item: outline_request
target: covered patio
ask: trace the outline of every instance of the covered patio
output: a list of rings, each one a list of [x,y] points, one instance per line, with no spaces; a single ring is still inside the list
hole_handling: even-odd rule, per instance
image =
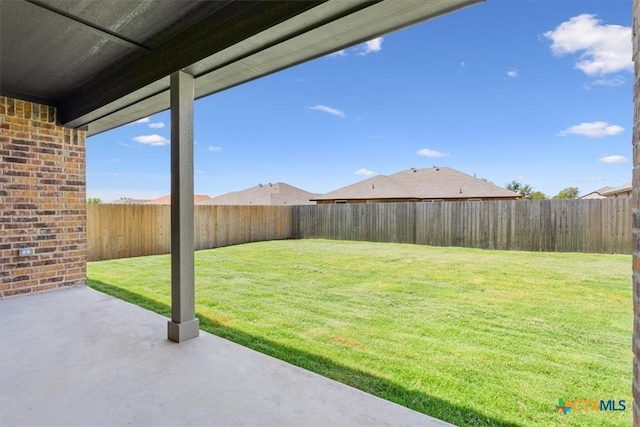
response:
[[[3,227],[0,236],[0,298],[0,340],[0,425],[447,425],[439,421],[199,331],[194,309],[193,218],[193,100],[471,5],[482,0],[176,1],[172,0],[137,2],[18,0],[0,2],[0,202]],[[85,138],[170,108],[172,113],[172,320],[163,317],[85,287],[86,261]],[[636,239],[634,258],[634,398],[639,402],[638,369],[640,346],[640,239]],[[634,131],[634,235],[640,234],[638,203],[640,131]],[[634,19],[634,58],[639,50],[638,19]],[[640,88],[636,75],[635,100],[640,105]],[[638,406],[634,405],[635,424],[639,425]],[[640,109],[636,108],[635,127],[639,127]],[[634,15],[639,14],[640,2],[634,1]]]
[[[0,425],[17,425],[446,425],[439,421],[201,331],[194,307],[193,100],[473,4],[482,0],[384,0],[276,1],[224,0],[208,1],[158,0],[125,2],[32,0],[18,0],[0,3],[0,244]],[[171,320],[86,287],[86,185],[85,138],[170,108],[171,112]]]
[[[382,425],[444,426],[448,424],[204,332],[196,339],[177,345],[165,339],[164,317],[85,287],[74,287],[53,292],[0,300],[0,425],[65,425],[90,426],[139,425],[167,426],[188,425]]]
[[[0,291],[0,297],[31,293],[85,283],[86,263],[86,193],[85,138],[170,108],[171,114],[171,237],[172,315],[167,326],[167,337],[177,343],[199,336],[199,322],[195,317],[194,262],[194,99],[207,96],[295,65],[474,4],[483,0],[313,0],[297,1],[255,0],[157,0],[124,2],[32,0],[0,2],[0,117],[3,190],[0,196],[6,198],[8,236],[0,238]]]

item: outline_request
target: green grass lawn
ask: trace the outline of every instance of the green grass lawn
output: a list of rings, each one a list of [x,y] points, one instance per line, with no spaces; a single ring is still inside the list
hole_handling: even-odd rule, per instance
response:
[[[376,243],[312,240],[298,240],[255,243],[196,252],[196,309],[204,330],[427,414],[458,425],[617,426],[632,424],[631,393],[632,369],[631,339],[633,318],[630,256],[589,254],[513,252]],[[170,316],[170,259],[167,255],[89,263],[88,276],[91,287]],[[626,400],[626,412],[570,412],[566,416],[554,409],[560,397],[565,399]]]

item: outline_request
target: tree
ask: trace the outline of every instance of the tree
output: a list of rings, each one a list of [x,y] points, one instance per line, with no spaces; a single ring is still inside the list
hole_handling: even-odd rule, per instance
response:
[[[87,203],[90,204],[101,204],[102,202],[100,198],[96,197],[91,197],[87,199]]]
[[[569,200],[573,199],[577,199],[579,193],[579,189],[576,187],[567,187],[559,192],[556,196],[553,197],[553,199]]]
[[[514,181],[506,184],[505,188],[516,193],[520,194],[524,199],[533,200],[545,200],[548,198],[543,192],[539,191],[534,191],[533,187],[528,184],[524,184],[514,180]]]
[[[530,199],[533,192],[533,188],[528,184],[524,184],[514,180],[514,181],[506,184],[505,188],[516,193],[520,194],[523,198]]]
[[[528,198],[528,199],[533,200],[545,200],[549,198],[542,192],[540,191],[535,191],[533,192],[532,192]]]

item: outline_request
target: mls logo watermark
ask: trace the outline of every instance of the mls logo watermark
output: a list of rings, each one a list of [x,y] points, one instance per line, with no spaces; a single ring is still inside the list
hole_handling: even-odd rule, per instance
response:
[[[580,412],[585,411],[626,411],[626,405],[625,400],[580,400],[566,401],[562,398],[559,398],[556,406],[556,410],[562,412],[566,416],[571,410]]]

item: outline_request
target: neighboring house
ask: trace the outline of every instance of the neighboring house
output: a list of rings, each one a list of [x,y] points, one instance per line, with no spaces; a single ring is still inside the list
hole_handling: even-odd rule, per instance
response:
[[[128,204],[126,205],[135,204],[144,204],[150,201],[151,200],[145,199],[135,199],[123,197],[119,199],[112,202],[107,203],[110,204]]]
[[[159,198],[148,201],[143,204],[167,205],[171,205],[171,197],[170,195],[166,195]],[[210,199],[211,198],[207,195],[194,195],[194,204],[199,204],[205,201]]]
[[[376,176],[311,199],[319,204],[345,203],[411,202],[426,201],[455,201],[478,200],[512,200],[521,199],[520,195],[491,183],[447,167],[435,167],[426,169],[418,169],[412,168],[389,176],[381,175]]]
[[[602,193],[605,198],[616,198],[631,197],[633,188],[631,183],[627,183],[621,186],[613,188]]]
[[[254,187],[248,188],[244,190],[231,192],[215,197],[200,203],[204,205],[302,205],[315,204],[309,200],[318,194],[311,193],[294,186],[281,182],[276,183],[260,184]]]
[[[599,189],[586,194],[578,198],[581,199],[604,199],[605,197],[603,193],[613,189],[613,187],[606,186]]]
[[[579,198],[580,199],[597,199],[614,198],[631,197],[632,193],[632,183],[627,183],[623,185],[618,187],[613,187],[607,186],[591,192]]]

